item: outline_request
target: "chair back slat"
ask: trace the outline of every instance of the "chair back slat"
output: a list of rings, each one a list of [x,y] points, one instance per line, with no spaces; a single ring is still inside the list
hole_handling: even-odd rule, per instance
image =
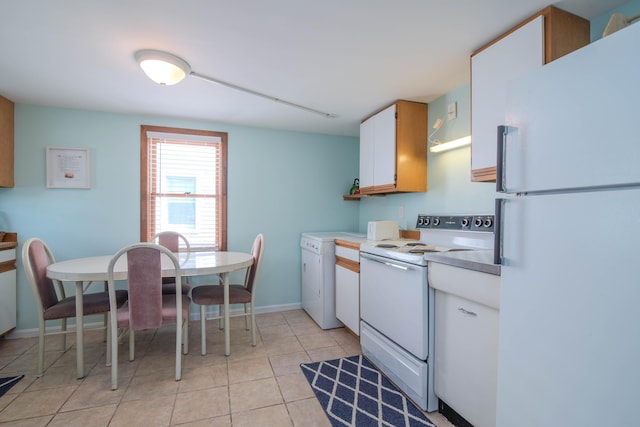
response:
[[[156,249],[145,247],[131,249],[127,254],[128,275],[129,309],[130,317],[129,321],[131,329],[136,330],[161,327],[162,323],[162,300],[161,253]]]
[[[42,304],[42,309],[45,310],[58,303],[59,299],[56,293],[53,281],[47,277],[46,269],[49,264],[49,261],[45,247],[43,242],[39,240],[33,240],[29,247],[29,259],[37,288]]]
[[[165,247],[174,253],[179,253],[179,234],[170,232],[164,233],[159,233],[158,238],[158,244]]]
[[[260,267],[261,259],[263,251],[263,235],[259,234],[256,238],[253,245],[252,249],[252,253],[254,260],[254,262],[247,273],[246,287],[249,292],[253,292],[253,289],[255,285],[256,277]]]
[[[185,236],[180,233],[173,231],[162,231],[157,233],[151,238],[150,242],[154,242],[168,249],[175,254],[181,251],[181,243],[187,254],[187,260],[191,250],[189,242]],[[174,277],[164,277],[162,280],[163,284],[171,285],[176,282]],[[173,293],[176,291],[170,291],[167,293]]]

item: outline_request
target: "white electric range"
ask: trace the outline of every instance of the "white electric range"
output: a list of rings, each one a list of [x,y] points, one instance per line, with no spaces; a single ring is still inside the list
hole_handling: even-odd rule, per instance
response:
[[[437,252],[448,252],[492,249],[494,245],[494,215],[441,216],[419,215],[416,226],[420,231],[420,241],[388,241],[362,243],[360,249],[361,344],[363,353],[423,410],[433,411],[438,409],[438,400],[434,392],[434,370],[433,366],[434,344],[434,290],[428,286],[426,254]]]

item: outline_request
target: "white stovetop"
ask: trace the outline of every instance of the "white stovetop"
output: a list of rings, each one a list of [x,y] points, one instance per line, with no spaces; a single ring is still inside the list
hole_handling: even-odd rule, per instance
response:
[[[419,243],[419,241],[414,239],[400,239],[394,240],[388,239],[390,240],[367,240],[361,245],[372,247],[378,247],[381,245],[393,245],[397,247],[402,247],[409,243]]]

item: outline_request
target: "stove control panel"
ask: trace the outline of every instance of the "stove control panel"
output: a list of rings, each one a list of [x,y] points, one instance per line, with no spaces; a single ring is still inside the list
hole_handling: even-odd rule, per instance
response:
[[[466,231],[490,232],[494,232],[494,215],[475,215],[453,216],[446,216],[422,215],[418,215],[416,227],[417,229],[424,228],[450,230]]]

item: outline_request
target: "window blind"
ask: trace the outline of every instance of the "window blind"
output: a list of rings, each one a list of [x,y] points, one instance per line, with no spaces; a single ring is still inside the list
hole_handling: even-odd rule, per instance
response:
[[[148,194],[147,217],[150,236],[160,231],[170,230],[179,232],[187,238],[194,249],[208,248],[219,249],[227,226],[223,226],[222,209],[227,203],[221,199],[226,196],[222,188],[222,138],[214,136],[153,132],[147,132],[148,162]]]

